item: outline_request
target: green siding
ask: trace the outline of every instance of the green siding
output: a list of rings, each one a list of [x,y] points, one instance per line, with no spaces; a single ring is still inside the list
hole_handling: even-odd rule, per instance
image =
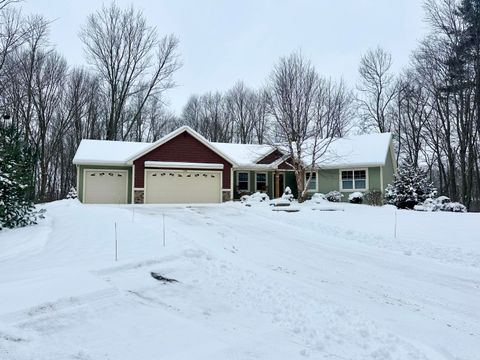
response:
[[[340,189],[340,169],[330,169],[326,170],[320,170],[318,173],[319,184],[318,186],[319,192],[325,194],[331,191],[337,190],[338,192]],[[368,169],[368,183],[369,189],[376,190],[381,190],[381,171],[380,167],[373,167]],[[347,202],[349,194],[355,190],[349,192],[345,191],[342,192],[343,196],[342,201]]]
[[[318,186],[319,192],[325,194],[331,191],[335,190],[339,190],[339,169],[329,169],[327,170],[322,170],[318,171],[318,182],[319,180]]]
[[[249,191],[253,193],[255,192],[256,184],[256,179],[255,172],[253,171],[248,172],[250,173]]]
[[[274,172],[271,171],[267,173],[267,193],[270,198],[272,198],[274,197],[274,193],[273,192],[275,184],[274,183]]]
[[[325,194],[331,191],[340,189],[340,169],[329,169],[327,170],[321,170],[317,172],[318,184],[318,191]],[[377,190],[381,189],[381,167],[368,168],[368,177],[369,189]],[[298,191],[296,183],[295,174],[293,171],[284,171],[284,187],[289,186],[296,199],[298,196]],[[271,199],[274,195],[274,172],[270,170],[267,174],[268,187],[267,193]],[[256,171],[240,171],[241,172],[248,172],[250,181],[249,184],[249,193],[255,192],[255,183],[256,179],[255,175]],[[342,201],[348,201],[348,195],[352,192],[341,192],[344,196]],[[234,171],[234,186],[237,187],[237,175],[239,171]],[[234,190],[234,199],[239,199],[240,195]]]
[[[128,170],[128,190],[127,199],[128,203],[132,203],[132,167],[118,166],[113,166],[91,165],[79,165],[79,176],[78,197],[81,202],[83,199],[83,193],[84,189],[83,188],[84,169],[95,169],[116,170]]]
[[[384,191],[388,184],[392,184],[394,179],[394,172],[395,172],[393,163],[391,149],[389,149],[383,171],[383,187],[382,191]]]
[[[369,190],[381,190],[381,171],[380,167],[371,167],[373,168],[368,168],[368,180]]]

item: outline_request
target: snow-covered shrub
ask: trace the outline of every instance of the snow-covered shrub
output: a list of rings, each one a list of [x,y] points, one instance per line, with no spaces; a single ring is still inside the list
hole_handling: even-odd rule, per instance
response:
[[[244,195],[240,198],[241,202],[248,203],[255,203],[268,201],[270,200],[269,196],[265,193],[257,192],[254,193],[250,195]]]
[[[284,200],[293,201],[294,197],[292,193],[292,190],[287,186],[284,191],[281,198]]]
[[[467,207],[462,204],[458,202],[449,202],[444,204],[443,204],[440,209],[441,211],[458,212],[463,212],[461,213],[467,212]]]
[[[312,201],[318,202],[327,201],[326,196],[325,194],[321,193],[314,193],[311,198]]]
[[[436,203],[440,205],[446,204],[451,202],[451,199],[449,197],[445,196],[440,196],[436,198]]]
[[[441,196],[435,199],[429,198],[422,203],[414,206],[414,210],[419,211],[437,211],[458,212],[467,212],[466,207],[462,204],[458,202],[451,202],[450,198],[445,196]]]
[[[37,212],[33,202],[34,162],[33,152],[30,147],[23,142],[22,139],[13,127],[7,125],[5,126],[0,126],[0,229],[20,227],[36,223],[37,218],[43,218],[43,211]]]
[[[438,199],[427,198],[423,203],[415,205],[413,209],[417,211],[427,211],[431,212],[434,211],[438,211],[440,208],[439,204],[437,200]]]
[[[364,196],[362,192],[354,192],[350,194],[349,193],[348,199],[350,203],[359,204],[361,204],[363,201],[363,196]]]
[[[386,193],[385,197],[388,204],[394,205],[398,208],[406,208],[413,209],[415,205],[423,202],[428,198],[433,198],[436,194],[436,190],[432,183],[428,179],[427,172],[410,164],[405,164],[399,168],[398,173],[395,177],[393,184],[389,184],[386,189]]]
[[[379,190],[371,190],[367,192],[364,195],[363,199],[366,204],[374,206],[379,206],[383,205],[383,195],[381,191]]]
[[[335,191],[331,191],[325,195],[326,199],[331,202],[340,202],[342,199],[343,195],[338,191],[334,190]]]
[[[69,191],[67,195],[66,194],[66,199],[77,199],[78,197],[77,191],[76,191],[75,187],[72,187]]]

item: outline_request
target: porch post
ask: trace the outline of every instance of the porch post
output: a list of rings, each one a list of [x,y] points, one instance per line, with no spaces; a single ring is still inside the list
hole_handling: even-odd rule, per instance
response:
[[[279,182],[279,178],[280,178],[278,170],[276,171],[275,172],[275,182],[274,197],[276,198],[280,197],[279,190],[280,186]]]

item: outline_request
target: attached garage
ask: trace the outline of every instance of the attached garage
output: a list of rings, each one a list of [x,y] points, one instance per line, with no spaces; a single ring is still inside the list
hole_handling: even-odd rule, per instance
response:
[[[89,169],[85,169],[83,176],[84,181],[83,192],[84,196],[83,201],[85,203],[108,204],[126,204],[128,199],[128,174],[127,170],[111,170]]]
[[[112,204],[126,204],[130,203],[141,204],[210,203],[219,203],[232,197],[232,184],[231,180],[232,168],[236,163],[190,127],[183,126],[153,143],[141,143],[121,141],[95,140],[82,140],[72,162],[77,166],[77,186],[79,198],[83,203]]]
[[[145,169],[145,203],[149,204],[158,203],[220,203],[222,200],[222,171],[214,170],[177,170],[165,168],[167,169]]]

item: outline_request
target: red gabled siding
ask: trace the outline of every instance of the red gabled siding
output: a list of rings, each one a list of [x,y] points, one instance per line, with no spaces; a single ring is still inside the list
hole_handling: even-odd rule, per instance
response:
[[[144,188],[144,161],[151,161],[185,162],[212,163],[219,163],[224,165],[223,174],[223,189],[230,189],[231,185],[230,181],[231,169],[232,165],[226,160],[185,131],[134,161],[135,169],[135,188]]]
[[[269,154],[263,158],[258,161],[257,160],[257,164],[270,164],[282,157],[283,155],[279,150],[275,150],[270,154]]]
[[[292,166],[289,165],[290,162],[291,164],[291,158],[288,158],[280,164],[278,165],[278,169],[285,170],[293,170]]]

